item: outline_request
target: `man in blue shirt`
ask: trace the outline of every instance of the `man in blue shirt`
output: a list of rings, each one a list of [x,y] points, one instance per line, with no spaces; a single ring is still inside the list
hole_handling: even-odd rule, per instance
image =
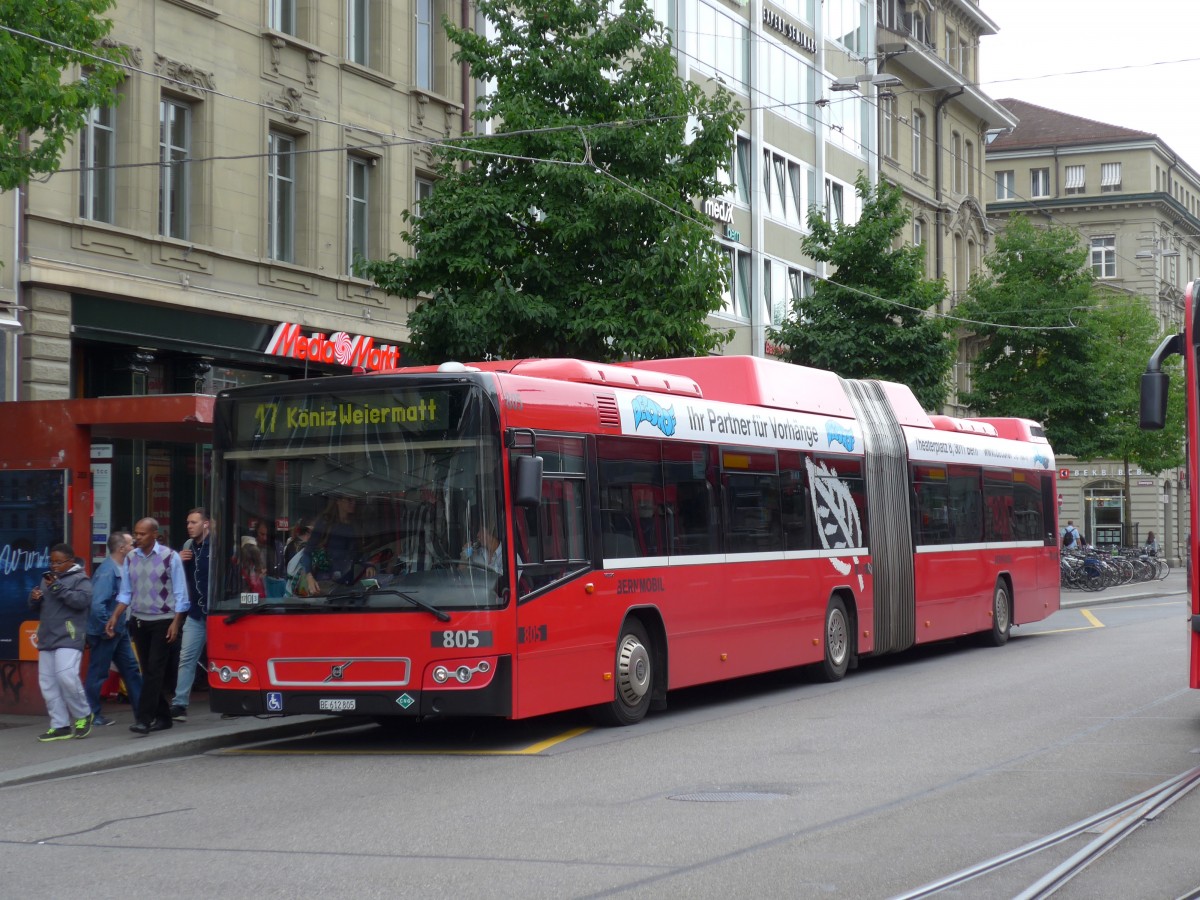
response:
[[[101,713],[101,689],[109,674],[110,667],[114,662],[124,682],[132,708],[137,709],[142,685],[141,672],[133,650],[125,619],[118,620],[112,638],[105,635],[105,627],[115,608],[118,595],[123,582],[123,566],[125,558],[132,548],[132,536],[124,532],[115,532],[108,537],[108,556],[96,569],[93,579],[92,605],[87,628],[87,645],[91,650],[85,685],[85,693],[97,727],[115,724],[113,720]]]
[[[208,603],[211,522],[205,508],[195,508],[188,513],[186,523],[189,538],[180,553],[187,579],[190,603],[183,629],[176,692],[170,708],[171,719],[176,722],[185,722],[198,661],[206,639],[206,622]]]

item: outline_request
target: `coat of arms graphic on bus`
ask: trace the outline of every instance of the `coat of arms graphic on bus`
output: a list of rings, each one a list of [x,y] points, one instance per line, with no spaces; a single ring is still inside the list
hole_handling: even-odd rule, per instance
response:
[[[863,543],[862,527],[858,508],[847,483],[839,478],[837,470],[823,461],[815,463],[810,457],[806,462],[808,478],[812,489],[813,506],[816,514],[817,530],[822,546],[828,550],[848,549],[861,547]],[[849,562],[839,558],[831,558],[830,562],[841,575],[846,576],[855,568],[859,559],[854,555]],[[864,586],[861,571],[858,577],[860,591]]]

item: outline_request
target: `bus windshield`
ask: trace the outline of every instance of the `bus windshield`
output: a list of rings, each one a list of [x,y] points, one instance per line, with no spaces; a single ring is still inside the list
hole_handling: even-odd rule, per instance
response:
[[[492,400],[478,384],[408,382],[381,388],[382,377],[336,391],[308,381],[306,393],[254,390],[225,396],[221,432],[227,443],[218,456],[225,488],[214,509],[216,529],[212,613],[411,610],[441,615],[446,610],[502,607],[508,599],[498,422]]]

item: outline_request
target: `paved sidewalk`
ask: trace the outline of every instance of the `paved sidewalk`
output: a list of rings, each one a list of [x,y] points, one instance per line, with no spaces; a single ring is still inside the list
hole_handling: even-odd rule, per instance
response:
[[[197,696],[186,723],[177,723],[169,730],[138,737],[127,729],[134,719],[128,704],[105,704],[104,713],[117,720],[114,726],[95,727],[87,739],[40,743],[35,738],[49,726],[46,717],[0,715],[0,788],[52,778],[91,773],[121,766],[192,755],[224,747],[353,726],[365,720],[356,717],[306,716],[225,719],[209,711],[206,697],[202,693]],[[1061,605],[1063,609],[1165,597],[1183,599],[1186,592],[1186,574],[1180,569],[1161,581],[1110,588],[1100,592],[1062,591]]]
[[[226,719],[209,711],[206,697],[202,693],[195,698],[186,723],[175,723],[171,729],[140,736],[128,731],[134,717],[128,704],[104,704],[104,714],[117,721],[113,726],[95,727],[87,738],[41,743],[36,738],[48,728],[48,718],[37,716],[0,715],[0,788],[50,778],[91,773],[116,767],[196,754],[224,747],[345,727],[362,723],[362,719],[330,716],[244,717]]]

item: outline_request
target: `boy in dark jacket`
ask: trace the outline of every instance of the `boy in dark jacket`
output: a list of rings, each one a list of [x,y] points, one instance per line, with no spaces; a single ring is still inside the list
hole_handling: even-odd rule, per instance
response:
[[[74,551],[69,544],[59,543],[50,550],[50,571],[45,574],[39,586],[31,590],[29,605],[39,613],[37,640],[39,655],[39,685],[51,719],[49,730],[38,737],[42,742],[72,738],[84,738],[91,732],[93,719],[80,677],[81,662],[92,592],[91,582],[75,559]]]

